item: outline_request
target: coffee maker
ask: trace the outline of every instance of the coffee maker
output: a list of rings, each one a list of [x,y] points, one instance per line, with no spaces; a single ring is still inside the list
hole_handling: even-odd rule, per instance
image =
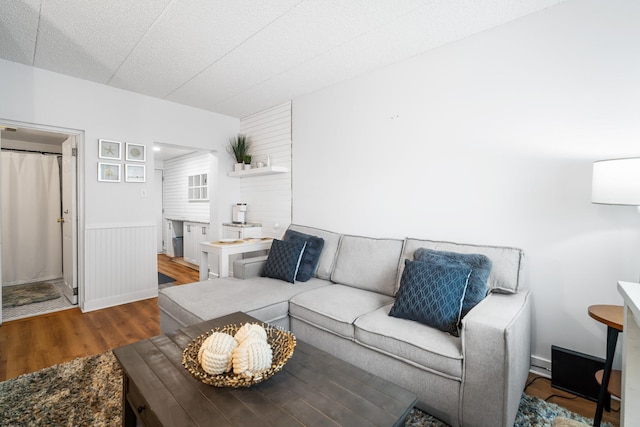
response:
[[[246,222],[247,204],[245,203],[238,203],[232,207],[232,222],[235,224],[245,224]]]

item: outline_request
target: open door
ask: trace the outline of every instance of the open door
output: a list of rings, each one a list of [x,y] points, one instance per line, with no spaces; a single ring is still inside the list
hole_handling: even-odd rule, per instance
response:
[[[77,153],[75,136],[70,136],[62,145],[62,219],[61,217],[63,240],[62,238],[63,259],[64,293],[66,298],[73,304],[78,304],[77,263],[77,250],[75,242],[77,241],[76,204],[76,157]]]

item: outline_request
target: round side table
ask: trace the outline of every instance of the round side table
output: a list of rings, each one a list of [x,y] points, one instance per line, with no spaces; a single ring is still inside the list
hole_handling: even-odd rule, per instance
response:
[[[624,307],[616,305],[593,305],[588,308],[589,316],[607,326],[607,341],[606,356],[604,370],[596,372],[596,379],[600,385],[599,395],[597,405],[596,413],[594,419],[594,426],[600,426],[605,400],[610,390],[620,390],[620,385],[612,386],[609,385],[612,375],[612,365],[619,332],[623,332],[624,316]],[[610,398],[606,404],[608,411],[610,408]],[[615,374],[614,379],[620,379],[620,375]]]

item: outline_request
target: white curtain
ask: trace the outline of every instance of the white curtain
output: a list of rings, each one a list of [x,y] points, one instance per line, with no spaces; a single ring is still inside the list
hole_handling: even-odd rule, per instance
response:
[[[62,231],[57,219],[60,215],[60,171],[57,156],[3,151],[1,157],[2,251],[2,286],[54,279],[62,276]]]

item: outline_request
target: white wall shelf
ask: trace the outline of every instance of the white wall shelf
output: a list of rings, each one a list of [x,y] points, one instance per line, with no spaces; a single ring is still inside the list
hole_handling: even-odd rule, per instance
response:
[[[277,174],[284,173],[288,172],[288,168],[281,166],[268,166],[260,168],[252,168],[247,170],[227,172],[229,177],[245,177],[260,176]]]

